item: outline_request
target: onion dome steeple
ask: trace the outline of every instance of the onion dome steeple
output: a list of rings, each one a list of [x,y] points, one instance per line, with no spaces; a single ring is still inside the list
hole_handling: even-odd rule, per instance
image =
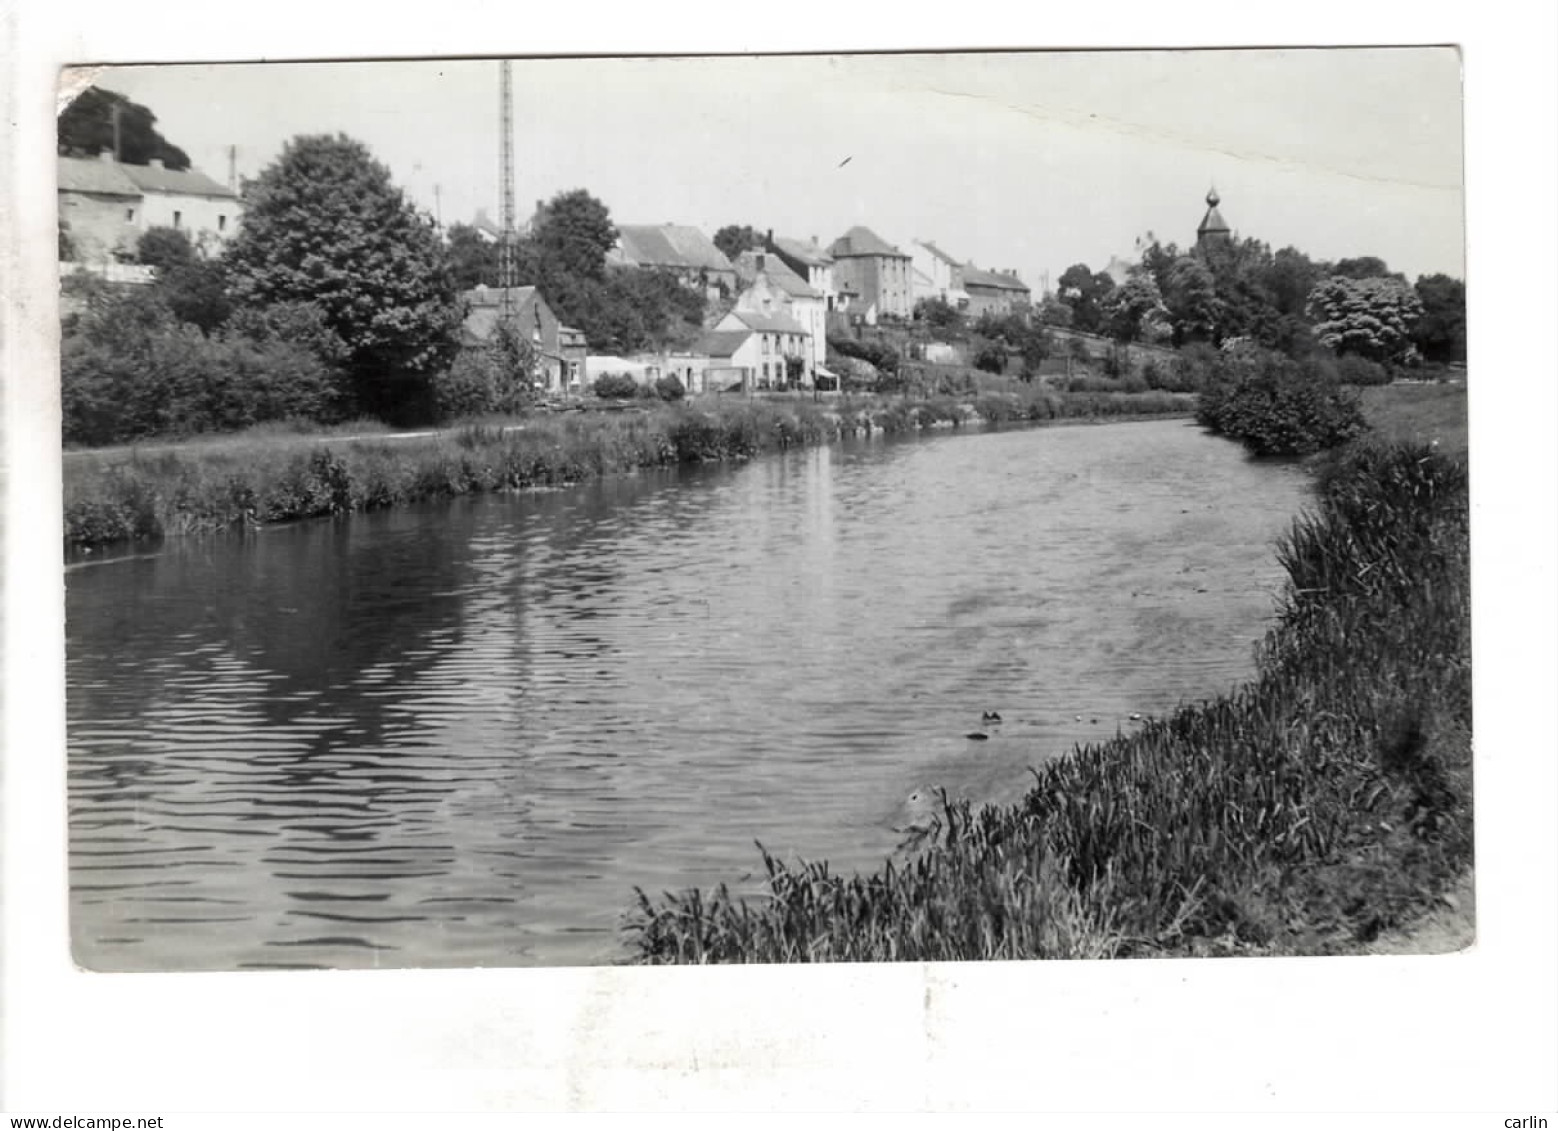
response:
[[[1213,241],[1228,241],[1231,237],[1231,229],[1218,211],[1221,198],[1213,186],[1205,197],[1208,208],[1206,213],[1197,229],[1197,244],[1204,245]]]

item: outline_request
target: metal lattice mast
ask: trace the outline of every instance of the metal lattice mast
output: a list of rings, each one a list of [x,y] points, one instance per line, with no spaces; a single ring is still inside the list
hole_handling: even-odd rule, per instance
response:
[[[500,318],[504,324],[512,323],[516,315],[513,292],[517,284],[516,242],[511,65],[508,59],[500,61],[500,220],[499,255]]]

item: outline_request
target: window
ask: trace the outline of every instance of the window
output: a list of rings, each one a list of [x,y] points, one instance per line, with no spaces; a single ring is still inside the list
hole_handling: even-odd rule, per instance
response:
[[[218,231],[225,231],[227,217],[224,215],[218,215]]]
[[[125,221],[133,221],[135,217],[134,207],[126,209]]]
[[[181,212],[177,210],[173,212],[173,226],[176,230],[181,227]]]

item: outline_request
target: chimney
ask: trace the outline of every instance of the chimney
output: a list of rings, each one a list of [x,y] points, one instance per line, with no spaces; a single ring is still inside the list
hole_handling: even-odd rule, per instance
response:
[[[765,248],[773,249],[774,245],[774,234],[772,229],[768,229],[766,233],[765,242]]]

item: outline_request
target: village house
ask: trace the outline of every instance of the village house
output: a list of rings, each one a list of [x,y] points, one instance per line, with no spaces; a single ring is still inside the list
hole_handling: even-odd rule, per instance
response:
[[[582,332],[562,324],[534,285],[511,288],[514,323],[519,332],[529,339],[539,358],[538,379],[547,392],[562,393],[581,390],[589,380],[585,340]],[[466,318],[461,329],[461,343],[469,347],[491,343],[502,316],[503,289],[479,286],[462,296],[468,304]]]
[[[948,303],[955,309],[963,310],[969,305],[969,294],[964,288],[962,264],[930,241],[914,240],[910,245],[915,275],[914,302],[929,298],[936,298]]]
[[[837,306],[838,292],[833,259],[821,246],[815,236],[806,241],[783,237],[775,238],[771,230],[766,235],[765,250],[773,253],[810,287],[822,296],[826,310],[831,311]]]
[[[742,345],[739,364],[750,366],[755,387],[759,389],[781,389],[811,385],[813,379],[806,331],[799,323],[781,310],[770,313],[759,310],[737,308],[728,313],[714,328],[715,333],[749,333],[751,339]],[[800,371],[791,376],[792,360]]]
[[[826,368],[826,326],[828,307],[823,294],[805,281],[775,253],[749,250],[741,253],[735,262],[738,278],[746,286],[736,301],[736,311],[747,310],[767,314],[784,313],[802,328],[806,335],[803,386],[813,388],[816,375],[831,377]]]
[[[1012,272],[999,272],[982,270],[966,264],[963,269],[963,284],[969,296],[967,314],[974,319],[986,313],[1003,315],[1027,311],[1031,304],[1031,290]]]
[[[121,163],[108,152],[97,158],[57,157],[59,213],[64,222],[78,263],[98,264],[133,255],[139,236],[154,226],[182,230],[194,245],[213,254],[236,233],[242,207],[236,192],[198,171],[170,171],[157,159],[144,166]]]
[[[729,260],[701,230],[685,225],[664,224],[660,225],[618,225],[617,245],[606,255],[607,267],[636,267],[669,271],[685,286],[699,291],[712,301],[731,293],[736,289],[736,272]]]
[[[868,228],[856,225],[829,246],[828,253],[835,261],[835,276],[840,293],[849,292],[863,300],[865,305],[874,305],[876,316],[910,317],[912,310],[911,256],[883,240]]]

